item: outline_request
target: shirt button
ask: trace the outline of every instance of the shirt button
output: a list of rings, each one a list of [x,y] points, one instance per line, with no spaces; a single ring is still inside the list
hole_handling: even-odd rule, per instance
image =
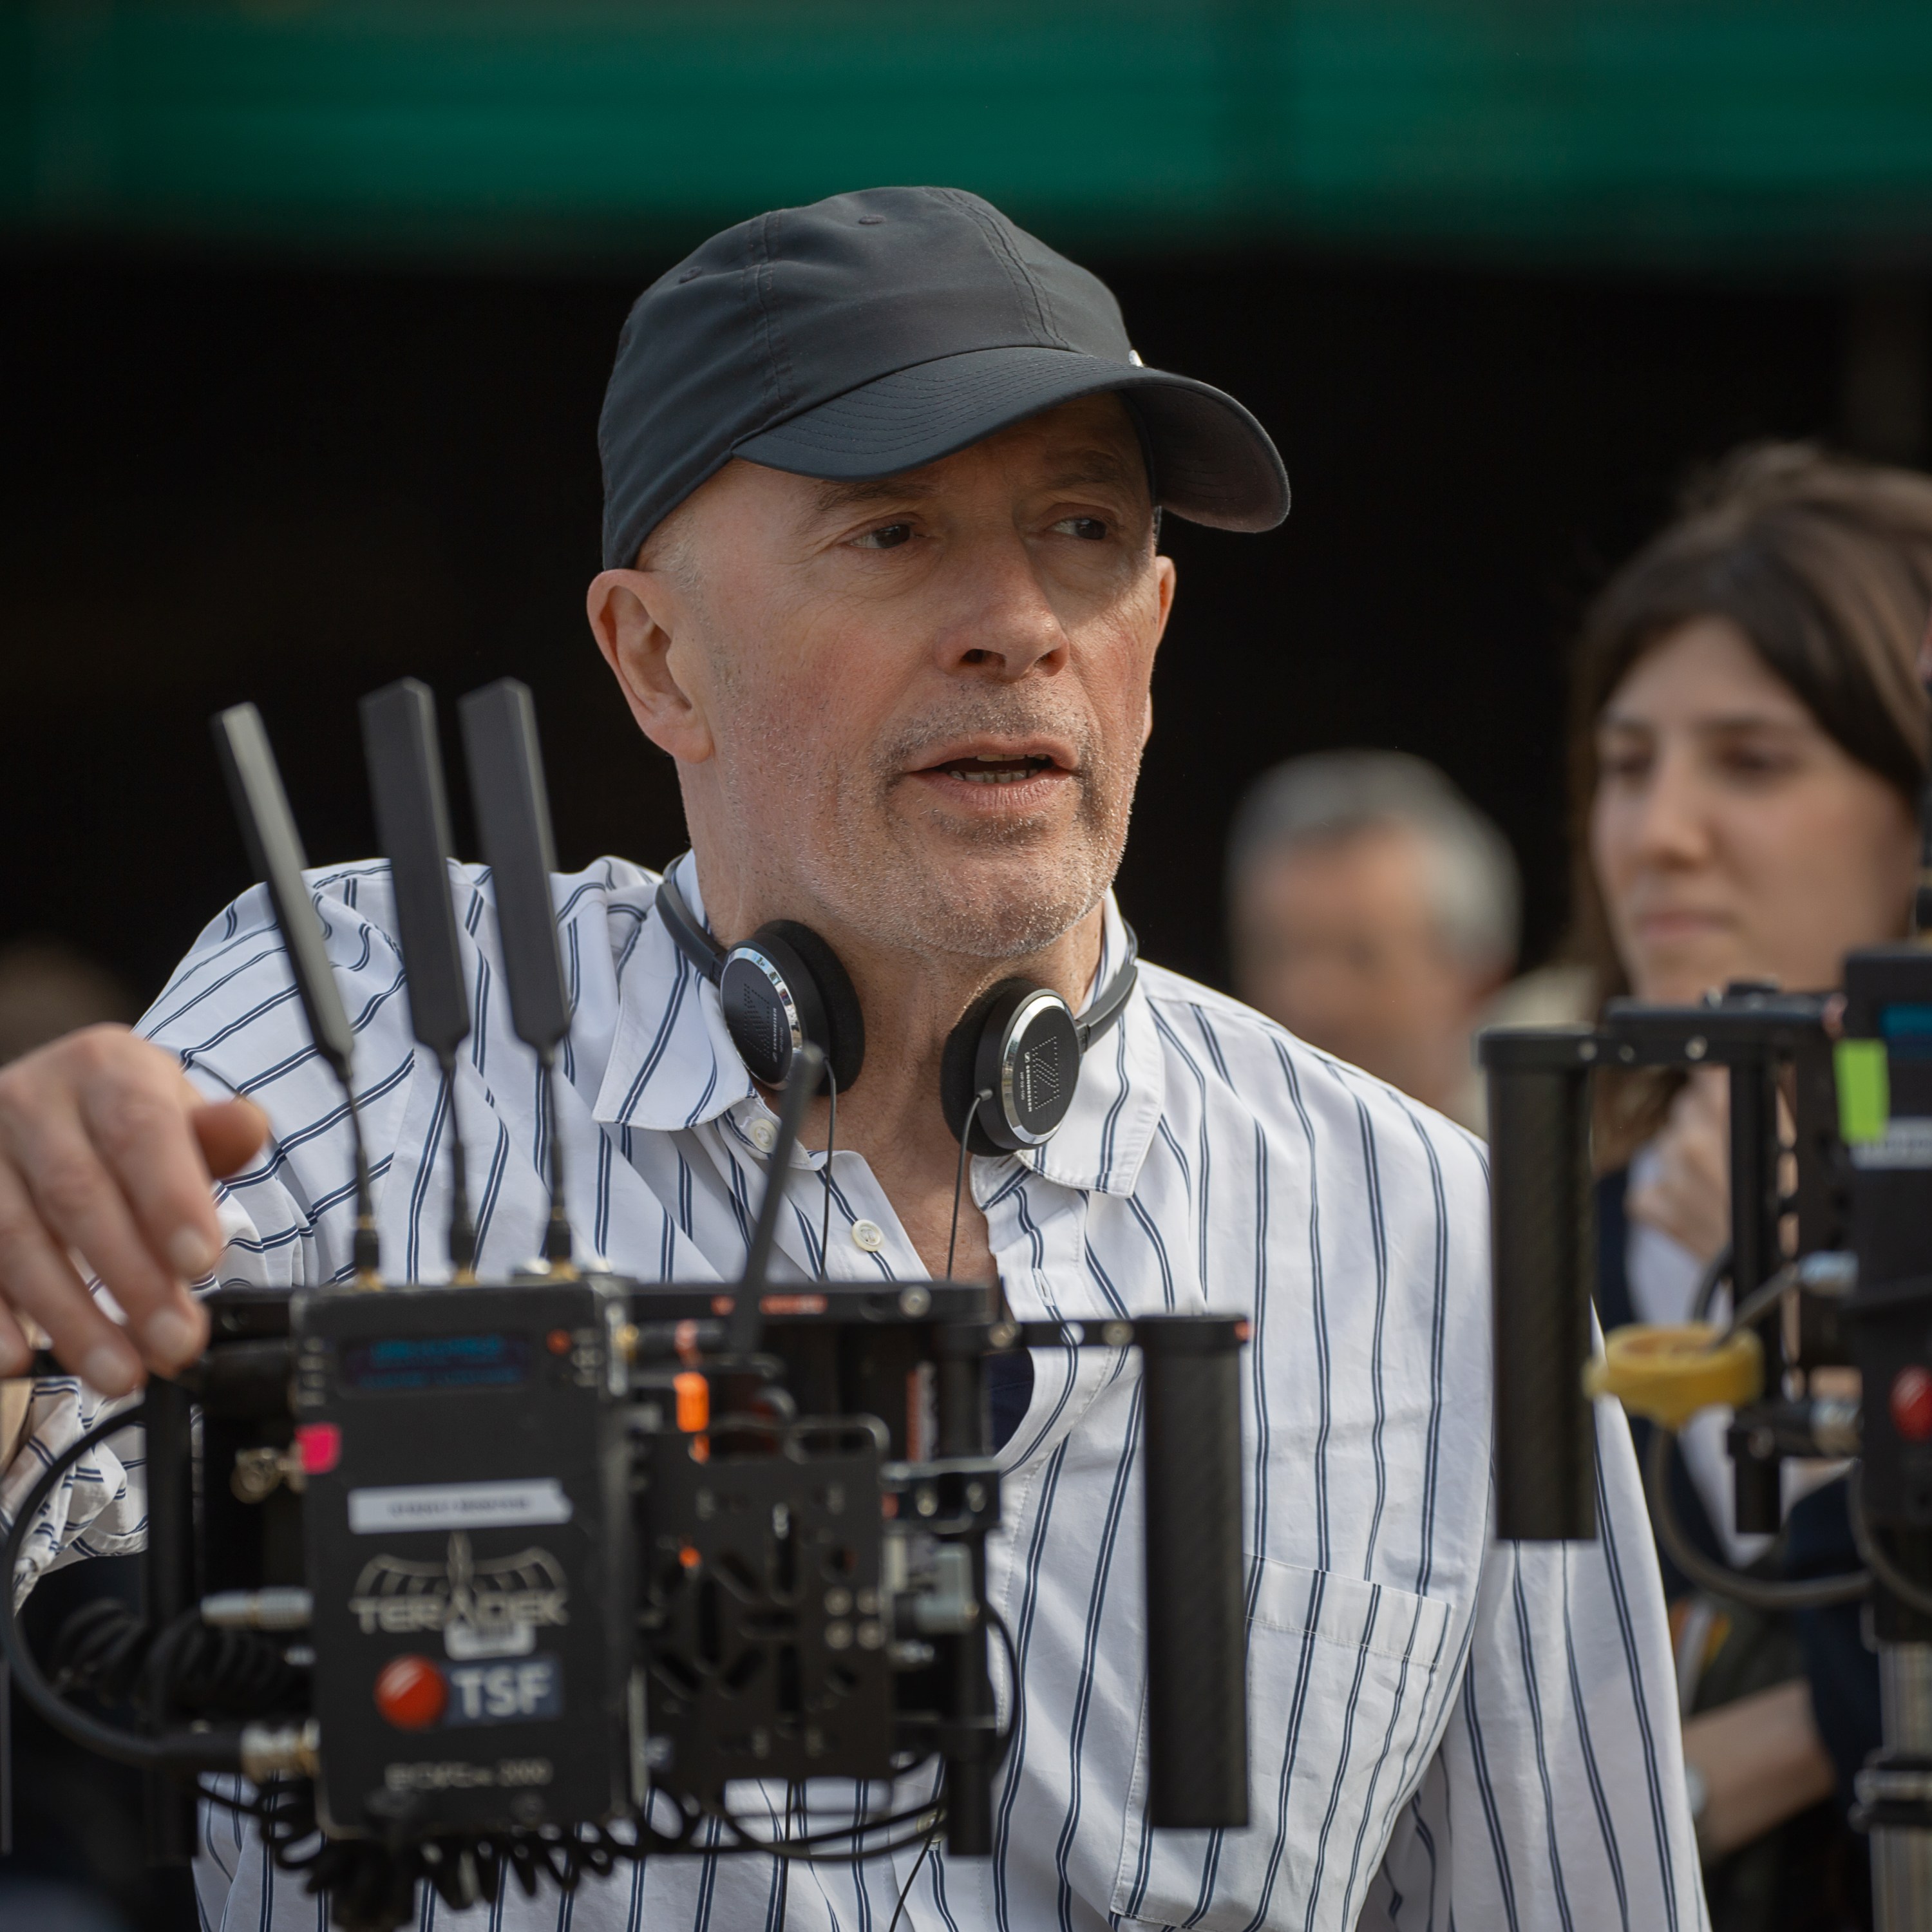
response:
[[[884,1238],[884,1232],[878,1224],[868,1220],[860,1220],[854,1225],[851,1232],[852,1240],[860,1249],[868,1252],[876,1252],[883,1246]]]
[[[775,1124],[768,1119],[760,1118],[753,1121],[748,1130],[751,1142],[761,1153],[770,1154],[776,1144],[778,1132]]]

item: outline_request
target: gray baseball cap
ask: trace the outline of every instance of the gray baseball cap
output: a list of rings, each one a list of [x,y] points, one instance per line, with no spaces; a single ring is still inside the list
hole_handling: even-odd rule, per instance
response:
[[[1116,392],[1129,404],[1147,447],[1156,502],[1181,518],[1230,530],[1262,531],[1280,524],[1290,506],[1287,474],[1269,435],[1241,404],[1206,383],[1142,366],[1106,284],[1025,232],[980,197],[953,188],[868,189],[756,217],[716,235],[644,291],[626,322],[600,419],[605,568],[628,567],[662,520],[734,456],[818,479],[861,481],[891,475],[936,460],[1040,410],[1090,394]]]

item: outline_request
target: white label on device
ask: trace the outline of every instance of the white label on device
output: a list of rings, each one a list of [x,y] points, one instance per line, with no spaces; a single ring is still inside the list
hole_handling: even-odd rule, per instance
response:
[[[354,1534],[418,1530],[430,1531],[566,1522],[574,1514],[571,1501],[556,1479],[356,1489],[349,1492],[349,1526]]]
[[[1876,1142],[1854,1144],[1850,1150],[1854,1166],[1862,1170],[1907,1170],[1932,1168],[1932,1119],[1922,1117],[1894,1117],[1888,1121],[1884,1137]]]

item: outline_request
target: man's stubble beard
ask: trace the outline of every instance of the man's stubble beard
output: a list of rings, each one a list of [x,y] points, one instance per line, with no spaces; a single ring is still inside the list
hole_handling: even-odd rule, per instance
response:
[[[813,763],[798,758],[809,728],[770,715],[743,722],[736,749],[766,772],[795,772],[796,796],[814,805],[793,824],[807,835],[796,856],[797,874],[815,900],[874,944],[914,955],[1000,963],[1044,950],[1094,910],[1111,885],[1124,851],[1140,758],[1138,743],[1124,760],[1108,758],[1087,718],[1048,706],[988,695],[895,734],[863,764],[848,768],[834,755]],[[1076,747],[1077,802],[1070,824],[976,823],[946,817],[938,833],[922,832],[908,797],[922,752],[975,733],[1051,735]]]

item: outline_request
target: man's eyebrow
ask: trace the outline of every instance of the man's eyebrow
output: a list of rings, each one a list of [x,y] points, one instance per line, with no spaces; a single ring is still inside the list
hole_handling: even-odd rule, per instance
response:
[[[1065,470],[1054,472],[1049,481],[1048,488],[1063,488],[1089,484],[1099,484],[1132,490],[1137,486],[1144,489],[1147,482],[1145,466],[1141,461],[1125,460],[1108,451],[1095,449],[1081,452]]]
[[[900,474],[883,478],[847,482],[821,482],[815,492],[813,508],[818,515],[830,515],[847,509],[884,502],[904,502],[928,497],[937,492],[937,482],[916,474]]]

